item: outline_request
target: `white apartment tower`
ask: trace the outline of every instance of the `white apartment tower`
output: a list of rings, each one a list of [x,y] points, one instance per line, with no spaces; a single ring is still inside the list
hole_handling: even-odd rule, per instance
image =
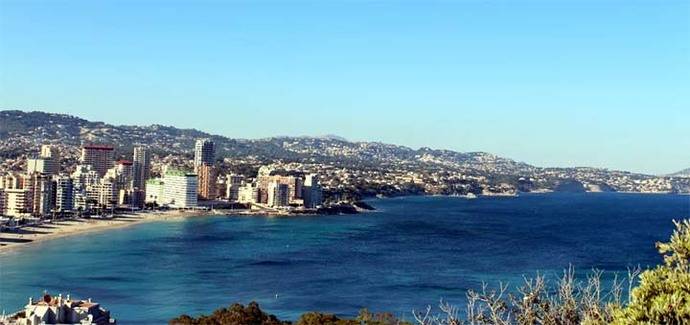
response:
[[[162,204],[167,204],[175,208],[193,208],[197,206],[197,190],[198,182],[196,174],[177,170],[168,170],[164,176],[163,181],[163,193]]]
[[[210,166],[214,164],[215,154],[214,143],[209,139],[199,139],[196,141],[195,148],[194,165],[195,171],[200,166],[205,164]]]

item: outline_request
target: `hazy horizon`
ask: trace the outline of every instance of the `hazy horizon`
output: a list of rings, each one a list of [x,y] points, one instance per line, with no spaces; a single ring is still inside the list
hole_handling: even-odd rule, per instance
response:
[[[111,124],[142,125],[157,124],[196,129],[233,138],[264,138],[281,135],[337,135],[352,141],[371,141],[465,152],[481,151],[543,167],[589,166],[658,175],[672,173],[690,167],[690,41],[690,1],[613,1],[467,1],[449,2],[219,2],[95,2],[79,1],[49,2],[0,1],[0,108],[62,113]]]

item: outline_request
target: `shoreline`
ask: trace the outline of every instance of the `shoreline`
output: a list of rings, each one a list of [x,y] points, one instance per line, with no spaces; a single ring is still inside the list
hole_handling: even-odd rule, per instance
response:
[[[127,227],[144,223],[196,217],[223,216],[252,216],[283,217],[319,215],[315,213],[299,213],[279,212],[268,210],[257,210],[245,209],[241,210],[219,209],[214,211],[204,210],[182,210],[150,211],[131,214],[121,214],[111,219],[67,219],[35,226],[23,226],[16,232],[0,232],[0,256],[8,252],[35,244],[61,238]]]
[[[98,232],[113,229],[118,229],[149,222],[162,221],[179,218],[200,217],[218,215],[210,211],[192,210],[171,210],[169,211],[156,211],[132,214],[127,214],[119,215],[112,219],[73,219],[59,220],[53,223],[45,223],[35,226],[28,226],[22,227],[16,232],[0,232],[0,243],[3,244],[0,248],[0,256],[5,253],[34,244],[41,243],[55,239]]]
[[[278,213],[267,210],[230,210],[220,209],[215,211],[201,210],[182,210],[150,211],[131,214],[123,214],[111,219],[74,219],[60,220],[54,223],[46,223],[36,226],[28,226],[22,227],[16,232],[0,232],[0,256],[8,252],[35,244],[66,237],[122,228],[145,223],[195,217],[202,217],[226,215],[280,217],[302,216],[311,214]],[[631,192],[584,192],[582,193],[599,193],[673,195],[690,196],[688,193],[659,193]],[[404,195],[380,198],[372,197],[363,201],[404,197],[455,197],[447,195]],[[477,197],[519,197],[519,195],[480,195]],[[550,194],[559,192],[526,192],[520,194]]]

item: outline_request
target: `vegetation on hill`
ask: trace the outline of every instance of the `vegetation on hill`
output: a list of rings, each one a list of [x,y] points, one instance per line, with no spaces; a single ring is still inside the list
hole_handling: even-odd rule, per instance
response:
[[[676,228],[669,242],[657,244],[657,248],[664,260],[663,264],[643,272],[638,269],[630,270],[626,280],[615,279],[609,288],[603,288],[601,280],[602,271],[592,271],[585,280],[577,280],[573,269],[569,268],[553,286],[541,275],[526,280],[522,286],[511,293],[504,284],[493,290],[485,285],[478,291],[471,290],[467,293],[468,303],[461,313],[461,308],[441,301],[438,313],[430,306],[423,312],[414,312],[414,323],[422,325],[458,325],[462,324],[479,325],[560,325],[573,324],[596,325],[611,324],[615,325],[690,324],[690,220],[675,222]],[[255,325],[291,324],[261,311],[256,303],[251,303],[246,307],[235,305],[215,311],[212,315],[195,318],[184,315],[170,321],[174,325],[202,324]],[[409,324],[387,313],[373,314],[365,309],[354,319],[341,318],[335,315],[312,312],[302,315],[295,324],[300,325],[378,325]],[[624,288],[626,284],[629,293],[624,300]]]

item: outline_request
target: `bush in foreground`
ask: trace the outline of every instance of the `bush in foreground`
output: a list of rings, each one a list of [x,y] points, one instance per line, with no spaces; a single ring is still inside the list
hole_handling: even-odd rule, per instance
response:
[[[234,304],[227,308],[222,308],[215,311],[210,315],[203,315],[197,318],[194,318],[187,315],[183,315],[170,321],[169,324],[180,325],[213,325],[217,324],[238,325],[274,325],[291,324],[288,322],[282,322],[273,315],[267,314],[261,310],[256,302],[251,302],[246,307],[240,304]]]
[[[176,325],[270,325],[293,324],[290,322],[278,320],[274,315],[269,315],[260,310],[259,306],[256,302],[252,302],[245,307],[239,304],[235,304],[227,308],[222,308],[214,311],[212,315],[204,315],[197,318],[193,318],[187,315],[183,315],[170,321],[169,324]],[[296,325],[359,325],[363,324],[368,325],[412,325],[409,323],[400,321],[390,313],[371,313],[366,309],[362,309],[357,318],[353,319],[340,318],[333,314],[328,314],[315,312],[311,312],[303,314],[296,323]]]
[[[576,280],[574,270],[569,267],[554,285],[550,285],[542,274],[525,280],[524,284],[513,293],[508,293],[508,286],[501,284],[496,290],[484,285],[477,291],[472,290],[467,293],[468,303],[461,316],[459,307],[441,301],[439,306],[440,312],[435,312],[430,305],[423,313],[413,312],[416,323],[422,325],[567,325],[573,324],[596,325],[690,324],[690,219],[680,222],[675,222],[676,228],[669,243],[657,243],[657,247],[664,260],[663,264],[640,273],[639,269],[630,270],[626,279],[619,280],[616,276],[609,288],[602,288],[601,277],[603,272],[595,270],[583,281]],[[170,324],[180,325],[195,324],[258,325],[290,324],[292,323],[279,321],[275,316],[264,314],[254,302],[245,307],[237,304],[215,311],[212,315],[195,318],[185,315],[170,321]],[[341,319],[335,315],[312,312],[301,315],[296,325],[381,325],[408,324],[387,313],[373,314],[365,309],[354,319]],[[623,302],[623,289],[626,284],[629,293],[627,301]],[[634,287],[637,280],[639,285]]]

